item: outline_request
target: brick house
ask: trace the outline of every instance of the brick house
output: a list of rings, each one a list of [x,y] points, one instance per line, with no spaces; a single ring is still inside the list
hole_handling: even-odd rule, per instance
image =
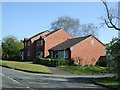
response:
[[[65,40],[73,38],[73,37],[64,31],[64,30],[61,29],[56,31],[51,31],[51,32],[47,30],[47,31],[42,32],[29,38],[25,38],[23,42],[24,42],[24,48],[22,52],[22,59],[27,60],[32,60],[34,58],[39,57],[46,58],[44,57],[49,57],[49,52],[48,50],[53,47],[65,41]]]
[[[74,63],[84,65],[91,65],[91,64],[95,65],[97,61],[98,61],[101,56],[105,56],[106,52],[105,54],[105,45],[96,38],[94,36],[90,35],[88,36],[82,37],[69,39],[52,48],[50,49],[49,50],[51,59],[52,58],[64,58],[69,59],[74,58]]]

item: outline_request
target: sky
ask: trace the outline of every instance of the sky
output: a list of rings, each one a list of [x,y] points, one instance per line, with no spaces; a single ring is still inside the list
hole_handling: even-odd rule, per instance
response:
[[[99,27],[101,20],[99,19],[100,17],[105,15],[105,10],[104,5],[100,2],[2,2],[2,38],[8,36],[12,35],[16,37],[20,40],[23,40],[24,38],[28,38],[36,34],[45,30],[49,30],[50,28],[50,24],[58,19],[58,17],[65,16],[69,16],[73,18],[79,19],[81,24],[85,24],[92,23]],[[99,32],[99,40],[103,42],[103,43],[107,43],[111,41],[113,37],[117,37],[119,32],[112,29],[109,29],[106,27],[103,28],[100,28],[98,34]],[[112,3],[108,4],[111,6],[109,7],[116,7],[117,5],[117,3],[110,2]]]

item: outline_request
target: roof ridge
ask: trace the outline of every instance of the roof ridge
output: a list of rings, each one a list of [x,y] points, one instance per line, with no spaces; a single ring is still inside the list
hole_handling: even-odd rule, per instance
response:
[[[82,38],[87,38],[93,35],[88,35],[86,36],[78,37],[70,39],[67,40],[69,40]]]
[[[60,30],[55,30],[51,31],[43,36],[41,37],[45,38],[50,35],[53,34],[58,31],[62,30],[64,29],[58,29]]]
[[[32,39],[32,38],[41,34],[48,31],[49,32],[51,31],[47,30],[44,30],[46,31],[43,31],[30,37],[31,38],[27,38],[27,40]]]

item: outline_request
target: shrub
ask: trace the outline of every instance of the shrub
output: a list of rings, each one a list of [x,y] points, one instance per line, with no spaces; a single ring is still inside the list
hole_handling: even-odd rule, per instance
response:
[[[119,70],[120,66],[119,63],[120,65],[120,42],[119,44],[120,39],[118,38],[114,38],[107,46],[107,66],[109,67],[110,71],[120,74],[120,68]]]
[[[69,65],[74,65],[74,59],[73,58],[69,60]]]
[[[49,66],[53,66],[54,67],[62,65],[68,65],[69,64],[69,60],[63,59],[57,59],[43,58],[37,58],[33,60],[33,63],[46,65]]]

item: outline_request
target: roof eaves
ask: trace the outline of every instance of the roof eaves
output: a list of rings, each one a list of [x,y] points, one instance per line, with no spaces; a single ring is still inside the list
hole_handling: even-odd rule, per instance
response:
[[[36,36],[37,36],[43,33],[48,31],[49,33],[49,30],[45,30],[45,31],[39,33],[31,37],[26,40],[27,41],[35,37]]]

